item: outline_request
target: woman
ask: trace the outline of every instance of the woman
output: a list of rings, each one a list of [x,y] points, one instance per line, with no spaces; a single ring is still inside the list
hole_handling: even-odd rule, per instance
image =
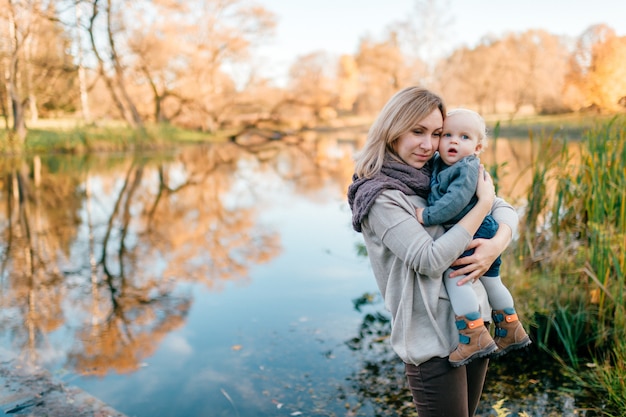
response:
[[[488,322],[490,311],[484,290],[477,281],[510,242],[518,221],[515,209],[496,197],[492,180],[482,167],[476,194],[479,202],[454,226],[445,233],[441,226],[423,227],[416,218],[416,207],[426,207],[430,185],[431,161],[438,144],[446,111],[444,103],[439,96],[421,87],[410,87],[397,92],[384,107],[369,131],[365,146],[356,158],[354,179],[348,191],[348,198],[353,216],[353,228],[362,233],[376,280],[385,303],[392,316],[391,346],[405,364],[407,379],[420,417],[440,416],[453,417],[474,416],[481,395],[489,359],[477,359],[465,366],[451,367],[447,358],[459,342],[454,314],[442,281],[442,274],[451,265],[465,265],[450,276],[467,275],[458,285],[472,280],[482,304],[483,319]],[[490,211],[501,227],[492,239],[472,239],[483,219]],[[456,261],[466,248],[475,248],[474,254]]]

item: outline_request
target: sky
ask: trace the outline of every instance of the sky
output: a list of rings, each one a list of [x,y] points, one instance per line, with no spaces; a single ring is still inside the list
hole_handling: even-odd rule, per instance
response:
[[[266,75],[276,78],[285,77],[286,72],[297,56],[319,51],[326,51],[334,55],[355,54],[361,37],[368,36],[378,39],[383,36],[385,29],[397,22],[415,16],[415,0],[256,0],[259,4],[276,15],[278,22],[274,38],[260,50],[260,63],[265,69]],[[604,23],[612,28],[621,36],[626,36],[626,7],[623,0],[441,0],[441,4],[448,4],[450,22],[446,34],[454,46],[473,46],[484,36],[490,34],[498,36],[510,32],[520,32],[530,29],[543,29],[553,34],[577,37],[593,24]]]

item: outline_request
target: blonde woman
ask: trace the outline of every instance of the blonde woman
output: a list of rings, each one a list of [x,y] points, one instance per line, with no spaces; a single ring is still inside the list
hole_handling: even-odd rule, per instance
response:
[[[416,208],[426,207],[432,171],[432,160],[439,143],[446,111],[444,102],[439,96],[422,87],[410,87],[397,92],[383,108],[370,129],[364,148],[356,157],[354,179],[348,190],[348,199],[352,212],[352,223],[355,230],[362,233],[375,278],[387,308],[392,314],[391,346],[404,363],[409,386],[420,417],[441,416],[474,416],[481,395],[488,364],[488,358],[479,358],[464,366],[452,367],[448,360],[449,353],[455,349],[459,340],[454,313],[442,281],[444,272],[453,264],[463,266],[449,275],[453,277],[463,275],[460,284],[472,281],[482,306],[484,320],[489,322],[489,307],[484,289],[478,280],[509,243],[519,221],[513,207],[496,197],[492,180],[481,166],[476,190],[477,202],[469,212],[447,231],[441,226],[424,227],[417,219]],[[490,211],[500,226],[493,239],[472,240],[483,219]],[[475,250],[472,255],[457,260],[467,247]]]

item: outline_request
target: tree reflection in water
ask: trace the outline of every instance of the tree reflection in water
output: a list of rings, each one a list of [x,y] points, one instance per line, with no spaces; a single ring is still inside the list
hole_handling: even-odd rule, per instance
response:
[[[9,349],[31,363],[43,364],[58,361],[76,373],[103,376],[110,372],[129,373],[139,368],[144,360],[153,354],[166,335],[183,324],[193,303],[190,285],[200,284],[212,291],[219,291],[228,282],[247,282],[250,267],[273,260],[282,251],[280,237],[275,231],[257,224],[264,207],[259,202],[267,184],[288,184],[297,193],[313,196],[331,180],[346,184],[350,177],[350,151],[337,154],[336,139],[308,141],[304,137],[297,140],[243,145],[235,142],[210,146],[186,148],[168,155],[100,157],[50,157],[39,160],[4,159],[0,168],[0,203],[6,207],[0,215],[0,324],[3,332],[0,336]],[[62,334],[60,342],[55,339],[54,333]]]

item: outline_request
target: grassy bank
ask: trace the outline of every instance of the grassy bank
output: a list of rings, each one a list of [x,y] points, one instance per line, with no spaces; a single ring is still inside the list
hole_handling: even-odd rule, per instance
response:
[[[493,132],[497,124],[498,136],[505,138],[521,138],[526,139],[531,135],[535,136],[558,135],[565,138],[574,139],[581,138],[585,132],[595,128],[600,124],[608,122],[614,116],[610,115],[601,115],[589,113],[572,113],[568,114],[525,116],[519,116],[512,120],[505,115],[496,115],[484,116],[489,128]]]
[[[42,120],[32,126],[28,131],[23,147],[13,143],[6,131],[0,132],[0,153],[24,153],[28,154],[43,153],[74,153],[78,154],[94,152],[122,151],[146,149],[163,149],[174,145],[216,142],[225,141],[231,132],[222,132],[215,134],[184,129],[165,124],[155,125],[147,125],[142,129],[134,129],[117,122],[98,123],[86,125],[67,120]]]
[[[76,119],[43,119],[31,122],[23,148],[11,142],[7,130],[0,131],[0,153],[25,153],[30,154],[39,153],[73,153],[80,154],[93,152],[122,151],[141,149],[161,149],[181,144],[221,142],[236,133],[236,129],[214,133],[202,132],[184,129],[165,124],[148,124],[142,129],[129,128],[126,124],[120,121],[109,120],[86,124]],[[554,134],[577,139],[586,131],[611,117],[586,114],[562,114],[564,115],[521,117],[510,120],[504,115],[493,115],[485,118],[492,133],[497,129],[496,135],[505,138],[520,138],[527,139],[529,135],[540,136],[548,134]],[[325,128],[331,129],[357,125],[366,129],[371,120],[360,118],[336,119]]]
[[[573,379],[604,401],[602,413],[609,416],[622,416],[626,407],[626,308],[624,295],[626,277],[626,117],[617,117],[584,132],[580,155],[571,155],[565,146],[558,152],[537,152],[532,164],[532,183],[529,189],[516,254],[521,282],[518,289],[519,299],[528,312],[533,312],[537,343],[564,364]],[[559,139],[553,135],[542,137],[537,143],[538,149],[554,149]]]

